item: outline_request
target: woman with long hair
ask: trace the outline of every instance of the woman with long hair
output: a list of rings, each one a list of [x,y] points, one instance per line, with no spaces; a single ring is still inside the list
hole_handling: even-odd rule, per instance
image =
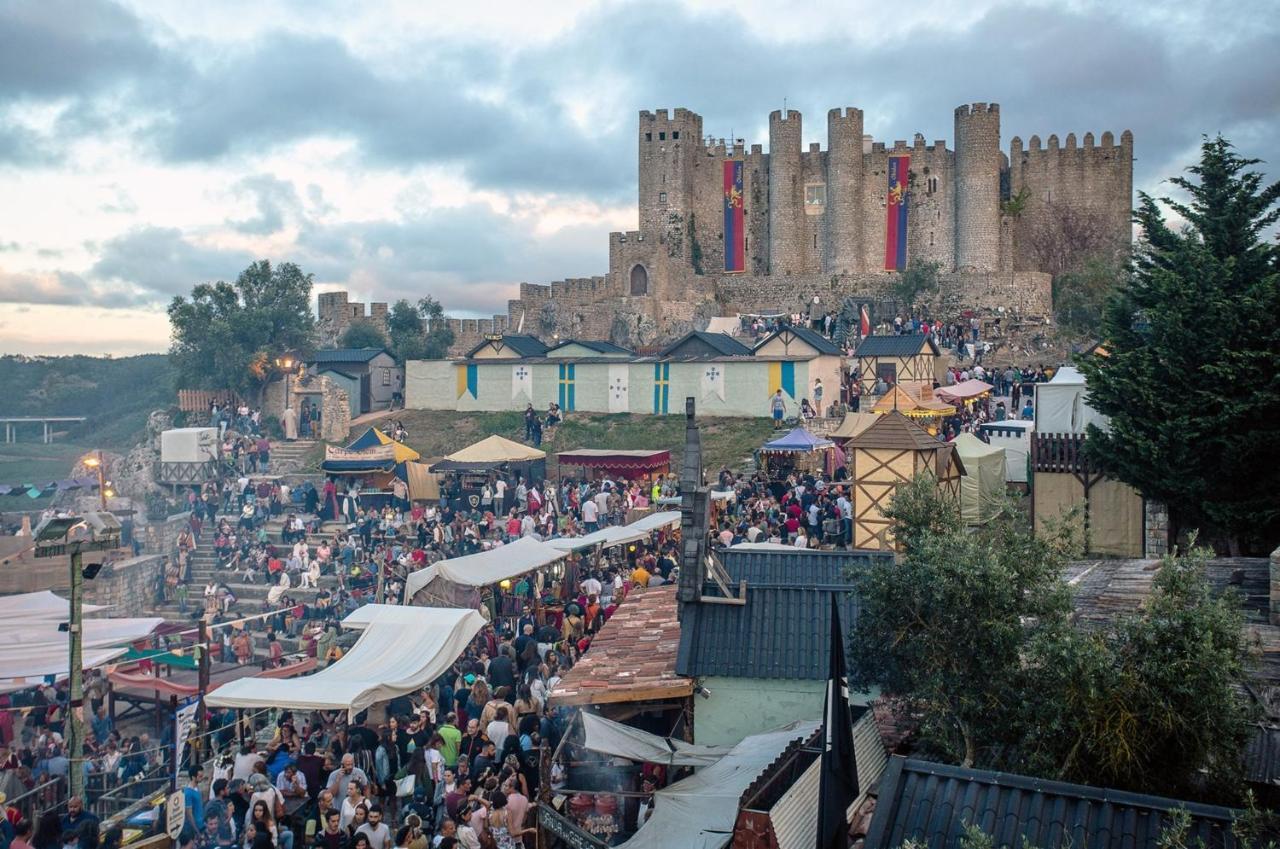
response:
[[[62,829],[60,819],[57,813],[53,811],[47,811],[42,814],[37,822],[34,835],[30,842],[32,849],[60,849],[62,841]]]
[[[272,845],[278,845],[278,832],[273,815],[265,801],[261,799],[253,803],[251,814],[251,823],[259,837],[264,834],[268,835]],[[256,838],[254,846],[258,846]]]
[[[342,800],[340,810],[341,814],[340,827],[354,833],[353,823],[357,826],[363,823],[365,814],[370,803],[364,794],[364,788],[360,780],[353,776],[348,783],[346,797]]]

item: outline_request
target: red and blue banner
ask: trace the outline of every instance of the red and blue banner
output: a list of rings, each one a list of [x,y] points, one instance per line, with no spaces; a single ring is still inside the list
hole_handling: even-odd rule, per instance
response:
[[[726,160],[723,164],[724,218],[725,272],[745,272],[745,233],[743,195],[743,161]]]
[[[888,163],[888,185],[886,209],[885,270],[900,271],[905,269],[907,260],[907,221],[909,196],[907,185],[910,163],[910,155],[889,156]]]

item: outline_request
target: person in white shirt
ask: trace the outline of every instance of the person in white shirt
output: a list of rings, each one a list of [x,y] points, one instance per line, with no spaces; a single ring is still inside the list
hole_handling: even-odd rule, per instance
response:
[[[598,597],[600,596],[603,588],[601,582],[593,575],[591,575],[580,583],[583,593],[589,596],[594,595]]]
[[[808,540],[803,526],[801,526],[797,533],[794,543],[794,547],[802,549],[808,548]]]
[[[596,504],[593,500],[588,500],[582,503],[581,509],[583,522],[585,527],[588,532],[593,532],[597,529],[599,516]]]
[[[607,524],[608,518],[608,512],[609,492],[603,489],[593,497],[596,506],[598,517],[602,524]]]

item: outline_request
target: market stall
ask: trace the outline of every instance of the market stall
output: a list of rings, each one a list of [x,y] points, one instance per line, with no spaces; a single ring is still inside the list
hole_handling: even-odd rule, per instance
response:
[[[938,399],[956,406],[970,406],[977,401],[990,396],[994,388],[991,384],[975,379],[970,379],[951,386],[941,387],[935,390],[935,394]]]
[[[408,483],[410,479],[410,466],[421,459],[419,453],[408,446],[394,440],[376,428],[369,428],[365,433],[344,448],[328,445],[321,470],[333,478],[339,481],[339,503],[343,502],[345,492],[358,491],[359,507],[380,509],[392,503],[394,481],[398,479]]]
[[[933,397],[932,390],[922,390],[921,395],[914,395],[896,384],[877,401],[872,410],[872,414],[883,415],[895,411],[915,421],[931,435],[936,435],[944,418],[956,415],[956,407]]]
[[[365,605],[343,621],[344,626],[362,629],[361,637],[344,657],[311,676],[284,680],[255,677],[228,682],[206,697],[206,704],[213,707],[251,708],[270,707],[297,710],[344,710],[353,715],[371,705],[417,691],[435,680],[451,666],[486,622],[476,610],[406,607],[391,605]]]
[[[758,465],[772,477],[784,476],[792,472],[819,471],[832,474],[836,466],[835,445],[831,440],[814,435],[801,426],[765,444],[758,451],[759,458]]]
[[[1003,449],[985,443],[972,434],[962,433],[955,438],[952,443],[963,464],[964,473],[960,480],[960,497],[961,515],[967,525],[983,524],[993,518],[1000,509],[1005,491],[1006,465],[1005,453]]]
[[[524,537],[513,542],[471,555],[438,561],[408,575],[405,582],[404,604],[433,605],[475,609],[480,605],[484,588],[527,575],[562,560],[567,553],[531,537]]]
[[[1027,483],[1032,434],[1035,429],[1035,422],[1027,420],[1005,420],[985,423],[978,426],[978,430],[991,446],[1002,448],[1006,456],[1006,478],[1007,482]]]
[[[563,477],[565,467],[579,467],[584,478],[589,476],[633,480],[650,479],[655,476],[667,474],[670,470],[670,452],[666,450],[635,450],[583,449],[561,452],[556,457]]]
[[[546,475],[546,452],[493,434],[432,464],[429,470],[442,476],[441,487],[449,499],[457,499],[474,509],[480,504],[480,494],[486,482],[501,476],[510,480],[518,477],[530,484],[543,482]],[[513,488],[508,488],[508,497],[513,498]]]

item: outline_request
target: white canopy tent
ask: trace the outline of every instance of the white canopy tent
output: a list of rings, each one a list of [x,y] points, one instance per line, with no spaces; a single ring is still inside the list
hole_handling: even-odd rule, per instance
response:
[[[443,560],[410,574],[406,579],[404,597],[407,601],[438,577],[455,584],[471,587],[486,586],[533,571],[563,558],[567,553],[535,539],[527,537],[477,554]]]
[[[631,839],[620,845],[629,849],[666,849],[677,846],[701,849],[719,849],[729,843],[732,838],[740,798],[753,781],[795,740],[808,738],[818,729],[819,723],[797,721],[778,729],[745,738],[714,764],[701,769],[692,776],[655,792],[654,814]]]
[[[48,590],[10,595],[0,596],[0,623],[45,619],[54,620],[69,618],[70,609],[68,600]],[[107,609],[104,605],[82,604],[82,610],[85,615]]]
[[[707,767],[717,762],[731,751],[731,746],[700,746],[676,739],[662,737],[613,721],[584,710],[580,714],[585,734],[585,747],[592,751],[626,758],[630,760],[676,766]]]
[[[42,645],[38,648],[30,647],[14,658],[7,656],[0,660],[0,694],[17,691],[40,684],[49,679],[60,681],[68,678],[70,669],[68,647],[64,644],[55,646]],[[82,654],[82,668],[91,669],[103,666],[128,652],[128,646],[84,650]]]
[[[679,525],[681,518],[680,511],[662,511],[645,516],[630,524],[623,526],[611,526],[581,537],[559,537],[547,540],[545,544],[566,553],[589,548],[602,544],[607,548],[645,539],[654,531],[664,528]]]
[[[296,710],[346,710],[352,715],[378,702],[385,701],[418,690],[444,673],[486,623],[476,610],[445,608],[406,607],[391,605],[369,605],[351,614],[353,627],[364,628],[361,637],[343,658],[312,676],[290,679],[247,678],[224,684],[205,699],[209,706],[238,708],[279,707]]]
[[[1094,424],[1105,431],[1109,428],[1108,419],[1089,406],[1086,399],[1087,385],[1083,374],[1071,366],[1061,366],[1048,383],[1035,384],[1035,432],[1046,434],[1084,434],[1088,424]]]

